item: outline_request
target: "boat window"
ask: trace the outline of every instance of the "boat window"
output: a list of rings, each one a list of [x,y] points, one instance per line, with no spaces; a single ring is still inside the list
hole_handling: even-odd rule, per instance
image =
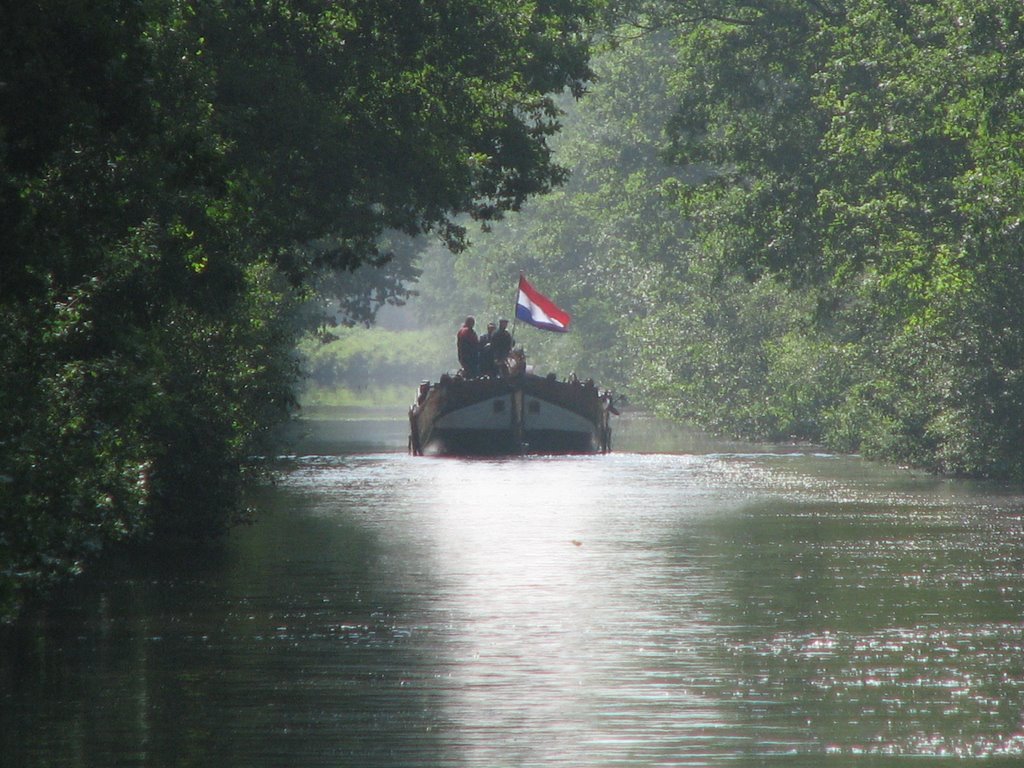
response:
[[[505,410],[505,401],[501,399],[497,399],[493,401],[493,413],[503,413]]]

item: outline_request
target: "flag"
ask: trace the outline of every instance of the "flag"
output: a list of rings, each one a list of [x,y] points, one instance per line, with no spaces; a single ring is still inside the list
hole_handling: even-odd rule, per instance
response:
[[[516,308],[516,318],[538,328],[558,332],[566,332],[570,323],[570,315],[558,307],[549,299],[537,291],[527,281],[522,274],[519,280],[519,287]]]

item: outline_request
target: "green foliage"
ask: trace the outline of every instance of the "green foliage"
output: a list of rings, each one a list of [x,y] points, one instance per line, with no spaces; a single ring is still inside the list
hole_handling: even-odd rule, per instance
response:
[[[396,334],[339,330],[337,343],[303,348],[316,383],[415,382],[454,366],[452,337],[464,315],[509,316],[519,270],[573,314],[573,333],[562,336],[519,326],[517,338],[540,368],[592,377],[664,412],[732,435],[813,440],[943,472],[1024,479],[1024,306],[1021,302],[1024,205],[1024,11],[1017,0],[849,0],[841,4],[792,0],[472,2],[210,2],[50,0],[0,9],[0,610],[16,605],[26,591],[76,572],[113,541],[215,537],[237,518],[240,488],[272,425],[290,414],[301,367],[293,346],[312,329],[371,322],[378,307],[407,301],[418,278],[426,330]],[[599,11],[611,23],[594,84],[580,109],[571,102],[591,79],[588,26]]]
[[[558,159],[573,170],[565,185],[525,206],[523,212],[496,224],[476,238],[472,249],[460,254],[442,269],[432,254],[419,289],[432,310],[431,322],[455,327],[467,313],[491,319],[512,314],[519,271],[524,271],[535,286],[572,314],[573,324],[570,334],[553,334],[519,325],[515,340],[526,348],[529,361],[541,370],[567,375],[572,372],[622,390],[632,379],[636,355],[629,336],[631,325],[644,317],[651,305],[645,292],[657,286],[666,267],[656,262],[661,258],[670,263],[687,226],[680,218],[664,216],[666,193],[676,182],[674,171],[662,165],[658,159],[664,145],[663,127],[672,110],[663,87],[674,65],[674,55],[666,35],[657,40],[626,43],[595,61],[597,80],[579,108],[567,112],[557,144]]]
[[[593,373],[658,410],[731,435],[817,440],[839,449],[955,474],[1024,479],[1020,434],[1024,434],[1022,267],[1024,10],[1015,0],[907,2],[900,0],[853,0],[843,3],[642,0],[608,5],[608,17],[618,24],[595,68],[601,76],[580,108],[566,116],[558,157],[574,174],[566,186],[528,206],[529,217],[500,223],[447,273],[461,287],[485,282],[490,303],[502,301],[520,268],[577,316],[574,338],[543,340],[542,358]]]
[[[305,339],[299,348],[304,357],[308,375],[305,401],[321,398],[323,392],[344,388],[356,391],[398,386],[406,390],[402,401],[411,400],[417,383],[425,379],[434,379],[446,369],[454,373],[458,366],[455,354],[454,333],[431,328],[412,331],[392,331],[379,328],[357,328],[336,329],[326,343],[312,336]]]
[[[81,569],[90,557],[113,544],[148,537],[160,542],[217,537],[239,516],[240,488],[271,427],[292,412],[299,367],[292,350],[298,338],[326,316],[367,323],[381,304],[402,302],[415,275],[411,252],[397,236],[431,234],[457,250],[463,246],[462,218],[492,221],[563,180],[564,170],[551,161],[548,141],[557,128],[556,93],[580,93],[588,78],[588,3],[569,0],[523,5],[512,0],[423,4],[307,1],[233,3],[164,0],[43,1],[0,8],[0,545],[0,615],[9,614],[25,594]]]
[[[747,381],[762,382],[743,397],[760,417],[754,420],[740,407],[728,419],[758,435],[782,428],[847,449],[947,472],[1020,478],[1024,473],[1019,450],[1023,319],[1019,315],[1020,265],[1020,119],[1022,10],[1010,1],[914,3],[856,0],[839,7],[808,3],[706,4],[685,23],[674,12],[657,18],[679,30],[679,70],[671,83],[680,105],[669,127],[674,162],[708,170],[705,181],[680,189],[678,210],[694,224],[694,248],[726,275],[744,275],[754,288],[767,279],[788,286],[801,309],[786,323],[765,307],[766,338],[741,354],[766,362],[763,377],[749,364]],[[708,372],[678,369],[677,377],[701,381]],[[719,381],[696,386],[700,393],[713,394]],[[793,313],[792,300],[778,305]],[[761,294],[753,289],[745,304]]]

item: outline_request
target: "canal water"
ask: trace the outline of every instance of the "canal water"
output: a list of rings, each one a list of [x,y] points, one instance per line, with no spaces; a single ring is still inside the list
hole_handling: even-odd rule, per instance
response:
[[[468,460],[408,457],[402,424],[383,423],[377,438],[340,423],[319,430],[281,461],[277,482],[255,493],[256,524],[234,531],[223,552],[110,570],[7,639],[0,669],[0,764],[9,768],[65,766],[172,766],[338,768],[557,766],[1018,766],[1024,762],[1024,497],[1019,488],[947,480],[806,450],[715,445],[627,428],[616,453],[604,456]]]

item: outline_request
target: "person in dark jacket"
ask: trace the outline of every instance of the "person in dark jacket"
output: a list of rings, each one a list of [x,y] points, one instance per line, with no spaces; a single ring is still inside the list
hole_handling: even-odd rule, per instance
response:
[[[495,366],[499,373],[505,374],[508,370],[507,359],[512,349],[514,343],[511,334],[507,329],[508,324],[508,320],[503,318],[499,320],[499,326],[498,330],[491,334],[490,343],[490,353]]]
[[[496,329],[495,323],[491,322],[487,324],[487,332],[479,337],[479,371],[481,375],[488,376],[492,376],[496,375],[495,359],[492,350],[491,341]]]

